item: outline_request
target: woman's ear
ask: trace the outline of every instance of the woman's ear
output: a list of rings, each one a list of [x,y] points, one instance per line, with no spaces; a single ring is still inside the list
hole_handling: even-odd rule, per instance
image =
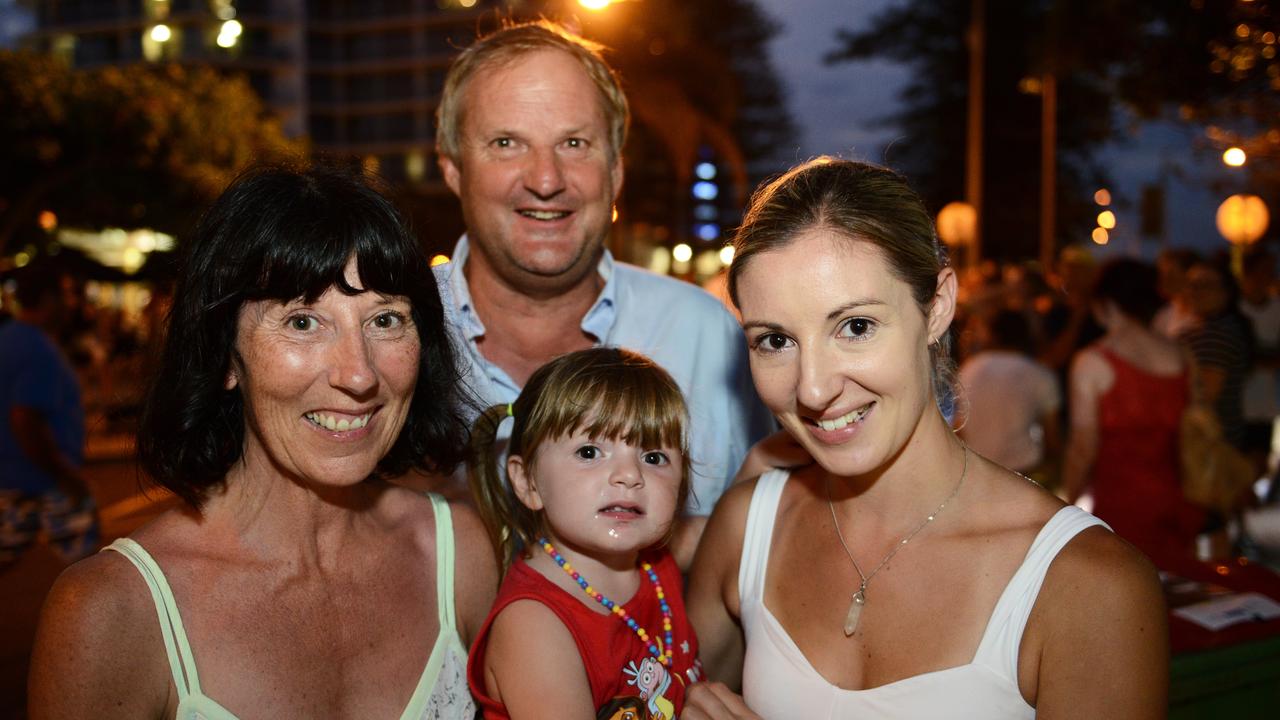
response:
[[[228,370],[224,383],[224,390],[233,390],[238,384],[238,372],[233,362],[231,366]]]
[[[532,477],[529,473],[523,457],[518,455],[509,455],[507,462],[507,473],[512,488],[519,501],[531,510],[537,511],[543,509],[543,504]]]
[[[928,335],[931,345],[947,331],[954,317],[956,307],[957,283],[955,272],[951,267],[945,267],[938,273],[935,294],[929,307],[928,314]]]

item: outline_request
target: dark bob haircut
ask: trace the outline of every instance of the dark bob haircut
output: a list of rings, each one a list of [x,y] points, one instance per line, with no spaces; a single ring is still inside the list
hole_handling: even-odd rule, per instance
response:
[[[248,302],[264,300],[313,302],[333,287],[348,295],[362,292],[347,283],[343,274],[349,260],[355,258],[362,289],[409,299],[421,347],[418,379],[405,424],[388,454],[381,459],[372,476],[387,479],[415,467],[429,472],[451,472],[465,456],[466,426],[457,415],[463,396],[434,275],[425,252],[392,205],[365,176],[339,167],[319,165],[312,167],[271,166],[252,169],[235,180],[204,215],[186,249],[177,282],[162,356],[143,410],[138,441],[139,461],[152,478],[197,509],[242,455],[245,437],[244,405],[239,386],[227,391],[225,384],[235,347],[240,309]]]
[[[1158,290],[1158,273],[1155,267],[1142,261],[1128,258],[1117,258],[1104,264],[1096,277],[1092,297],[1093,302],[1111,301],[1124,314],[1144,325],[1150,325],[1163,302]]]

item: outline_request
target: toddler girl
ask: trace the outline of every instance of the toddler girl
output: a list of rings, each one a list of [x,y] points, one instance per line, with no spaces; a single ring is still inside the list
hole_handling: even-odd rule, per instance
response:
[[[563,355],[535,372],[514,404],[492,407],[479,418],[472,438],[471,488],[502,563],[510,565],[497,600],[470,654],[469,683],[487,718],[565,717],[580,718],[612,717],[624,707],[641,708],[635,717],[673,719],[682,707],[686,685],[700,678],[696,639],[683,610],[681,575],[665,544],[687,493],[686,410],[679,387],[664,370],[642,356],[622,349],[596,348]],[[509,414],[514,421],[504,474],[498,471],[497,427]]]

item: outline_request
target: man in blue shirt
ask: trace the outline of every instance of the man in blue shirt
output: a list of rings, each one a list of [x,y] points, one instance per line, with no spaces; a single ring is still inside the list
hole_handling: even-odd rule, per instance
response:
[[[96,550],[97,531],[92,501],[81,473],[85,430],[79,383],[66,358],[51,339],[61,319],[60,274],[48,266],[26,268],[18,277],[18,313],[0,316],[0,567],[12,561],[32,541],[40,537],[69,562]]]
[[[694,548],[703,521],[733,477],[749,448],[772,428],[772,419],[754,394],[741,329],[720,302],[695,286],[615,261],[604,246],[612,221],[612,207],[623,182],[622,150],[630,111],[616,76],[600,57],[599,47],[546,21],[508,27],[482,38],[458,56],[449,72],[438,113],[437,154],[445,181],[461,201],[468,232],[456,246],[451,263],[437,267],[444,303],[469,366],[468,381],[483,404],[511,403],[534,370],[557,355],[597,345],[622,346],[650,356],[672,374],[684,392],[690,408],[690,445],[694,471],[685,534],[675,543],[678,557]]]

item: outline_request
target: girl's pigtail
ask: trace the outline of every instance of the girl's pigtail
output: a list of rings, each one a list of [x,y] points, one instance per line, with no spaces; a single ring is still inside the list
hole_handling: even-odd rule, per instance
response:
[[[477,510],[485,526],[498,562],[504,573],[509,565],[515,549],[515,542],[512,536],[512,523],[519,508],[513,507],[518,501],[505,482],[505,470],[498,467],[499,458],[496,446],[496,439],[499,426],[509,415],[509,405],[503,404],[489,407],[477,419],[472,430],[469,448],[468,479],[472,495],[476,503]]]

